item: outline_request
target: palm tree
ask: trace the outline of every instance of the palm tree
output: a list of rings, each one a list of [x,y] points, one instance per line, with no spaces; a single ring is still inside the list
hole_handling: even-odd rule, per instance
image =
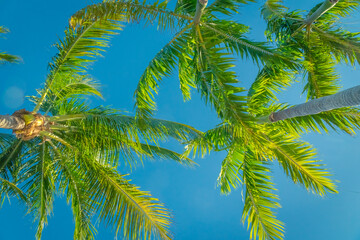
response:
[[[93,23],[98,27],[105,23],[121,24],[125,21],[136,22],[156,23],[160,29],[176,30],[176,35],[155,55],[142,75],[135,93],[137,120],[145,120],[151,116],[156,109],[154,97],[162,80],[177,71],[184,100],[190,100],[190,88],[196,88],[205,100],[213,106],[223,123],[188,142],[185,155],[192,153],[202,155],[212,150],[219,151],[227,151],[228,155],[223,162],[218,181],[222,193],[228,194],[232,189],[243,185],[245,194],[243,218],[251,229],[251,239],[282,239],[284,229],[283,223],[276,219],[274,209],[279,207],[277,195],[272,192],[276,190],[270,176],[269,165],[275,161],[279,162],[287,175],[310,191],[322,195],[336,192],[336,188],[323,164],[317,159],[315,151],[311,145],[299,139],[301,133],[310,130],[327,130],[327,123],[330,127],[339,128],[347,133],[359,128],[359,115],[356,109],[333,111],[311,116],[302,117],[295,123],[291,120],[264,125],[257,124],[258,116],[268,115],[274,110],[286,107],[272,102],[276,97],[274,91],[291,84],[294,75],[303,69],[311,69],[302,59],[302,55],[289,44],[277,49],[270,48],[266,44],[254,42],[247,39],[244,34],[248,31],[248,26],[223,18],[237,12],[239,5],[249,2],[245,0],[217,0],[208,6],[206,0],[184,1],[179,0],[174,11],[167,9],[167,2],[157,2],[151,5],[130,1],[107,1],[89,6],[76,13],[71,19],[71,25],[75,28],[93,29]],[[249,97],[244,96],[246,89],[239,87],[236,74],[231,68],[235,65],[232,53],[244,58],[250,58],[260,66],[264,66],[249,92]],[[324,18],[342,2],[336,5],[324,7],[315,14]],[[291,33],[302,31],[303,20],[298,19]],[[331,83],[322,88],[331,93],[335,87],[328,89]],[[327,81],[334,79],[327,69]],[[269,1],[265,7],[271,4],[276,5],[276,1]],[[282,36],[278,36],[275,41],[280,41]],[[317,72],[310,77],[318,77]],[[276,12],[270,16],[274,18]],[[313,85],[306,87],[312,89]]]
[[[294,182],[302,184],[308,190],[321,195],[327,192],[336,192],[335,185],[329,178],[330,174],[317,159],[315,151],[309,144],[299,139],[301,133],[308,130],[328,131],[327,125],[334,129],[339,128],[349,134],[360,127],[358,109],[339,109],[328,112],[281,121],[270,125],[258,125],[258,116],[266,116],[287,106],[276,104],[276,92],[291,84],[294,75],[307,70],[309,82],[305,87],[309,99],[325,96],[335,93],[338,89],[334,72],[336,60],[347,60],[352,64],[358,57],[349,45],[355,47],[358,41],[354,35],[331,30],[331,34],[342,34],[346,40],[339,43],[339,39],[327,38],[327,44],[332,54],[324,55],[319,58],[323,46],[311,45],[307,44],[308,40],[316,37],[308,33],[325,18],[322,27],[330,29],[337,15],[345,15],[358,6],[358,1],[326,1],[322,4],[317,5],[308,17],[303,18],[295,11],[284,16],[284,8],[276,1],[268,1],[263,8],[263,14],[268,22],[268,36],[275,35],[274,42],[279,45],[277,50],[268,47],[264,44],[250,41],[243,35],[247,32],[247,27],[234,21],[224,20],[222,16],[230,16],[237,11],[239,5],[249,1],[231,1],[218,0],[207,7],[207,1],[178,1],[174,11],[168,10],[166,2],[150,4],[127,1],[108,1],[86,7],[74,15],[71,20],[72,26],[91,29],[93,24],[100,24],[109,21],[115,23],[121,15],[127,22],[138,22],[143,20],[147,23],[156,23],[160,29],[171,29],[177,32],[169,43],[160,50],[143,73],[135,93],[136,106],[138,119],[148,119],[156,109],[154,97],[163,78],[178,70],[180,85],[185,100],[190,100],[190,90],[193,86],[199,91],[205,100],[211,104],[224,122],[220,125],[193,139],[188,144],[186,153],[203,154],[212,150],[218,151],[225,150],[229,155],[224,159],[218,181],[222,192],[227,194],[234,188],[244,184],[245,198],[243,221],[247,220],[251,231],[251,237],[255,239],[268,239],[283,238],[283,224],[277,219],[273,210],[278,207],[277,197],[273,192],[275,188],[269,176],[270,171],[267,165],[277,160]],[[236,54],[242,57],[251,57],[258,65],[264,65],[250,90],[247,99],[242,94],[247,90],[237,86],[236,74],[232,70],[234,59],[228,54]],[[287,36],[298,39],[297,43],[291,42]],[[305,26],[306,32],[301,31]]]
[[[338,112],[342,112],[345,114],[356,114],[357,109],[343,109],[346,107],[352,107],[360,104],[356,99],[360,97],[357,92],[358,86],[339,93],[338,77],[335,70],[335,66],[340,62],[353,65],[360,62],[360,39],[357,33],[352,33],[337,25],[337,18],[350,15],[359,5],[359,1],[331,1],[327,0],[311,9],[307,17],[303,18],[298,11],[287,12],[286,8],[278,3],[280,1],[268,1],[264,6],[262,11],[264,17],[268,24],[268,38],[276,43],[279,48],[284,48],[287,52],[291,52],[295,55],[301,56],[303,60],[303,66],[301,70],[308,79],[303,91],[307,93],[308,100],[313,100],[290,108],[279,110],[274,107],[271,114],[260,118],[259,122],[274,122],[295,117],[313,115],[334,109]],[[275,100],[270,92],[275,91],[288,85],[288,81],[273,78],[265,68],[263,72],[254,82],[251,99],[252,103],[261,102]],[[280,72],[284,76],[290,76],[292,73],[283,68],[281,71],[278,67],[275,71]],[[269,95],[259,97],[259,93],[264,91],[264,87],[268,88]],[[303,26],[306,26],[306,30],[302,32]],[[266,96],[269,100],[264,100]]]
[[[330,174],[316,158],[315,151],[308,143],[301,141],[299,137],[302,132],[311,130],[318,131],[338,128],[347,133],[353,133],[355,129],[359,129],[359,111],[355,108],[346,109],[342,108],[313,115],[294,118],[262,126],[257,124],[262,117],[275,116],[277,111],[288,107],[277,103],[275,93],[292,84],[295,75],[303,72],[307,73],[308,82],[304,89],[310,99],[320,98],[338,92],[337,78],[334,67],[340,60],[354,64],[358,59],[358,40],[355,34],[336,27],[336,19],[340,16],[346,16],[359,5],[359,1],[325,1],[314,8],[307,17],[302,17],[299,11],[288,12],[278,1],[271,0],[266,2],[262,11],[264,17],[268,22],[267,36],[279,47],[275,50],[263,44],[250,41],[244,37],[247,27],[236,22],[222,19],[224,15],[230,16],[237,11],[239,5],[249,1],[223,1],[219,0],[207,7],[207,1],[198,1],[178,1],[174,11],[168,10],[166,2],[150,4],[127,1],[108,1],[85,8],[76,13],[71,20],[71,26],[91,29],[94,24],[102,24],[108,20],[121,25],[121,21],[136,22],[143,20],[147,23],[157,23],[160,29],[171,29],[177,31],[172,40],[158,52],[144,72],[139,82],[135,95],[138,120],[147,119],[156,109],[154,97],[163,78],[178,70],[180,85],[185,100],[189,100],[191,87],[196,88],[207,102],[213,105],[220,118],[224,121],[221,125],[190,141],[187,146],[188,150],[186,154],[191,153],[226,150],[229,155],[224,159],[219,178],[219,184],[223,193],[229,193],[231,189],[243,184],[245,193],[245,205],[243,213],[243,220],[248,220],[252,238],[266,239],[281,238],[283,234],[283,224],[275,218],[273,209],[278,207],[277,196],[271,192],[275,189],[269,175],[268,163],[277,160],[294,182],[302,184],[306,189],[322,195],[328,192],[336,192],[335,186],[329,178]],[[242,94],[247,90],[237,86],[236,74],[232,70],[233,60],[229,53],[237,54],[242,57],[250,57],[263,68],[259,73],[246,98]]]
[[[19,61],[20,58],[16,56],[8,54],[5,52],[1,52],[0,50],[0,64],[3,64],[7,62],[12,63]],[[6,28],[2,26],[0,26],[0,34],[4,34],[9,32],[10,31]]]
[[[184,142],[201,133],[191,127],[178,123],[150,118],[139,123],[135,118],[108,107],[91,108],[86,102],[85,96],[101,96],[98,85],[86,72],[88,65],[108,45],[108,40],[119,27],[108,22],[99,29],[95,28],[91,30],[80,28],[68,28],[65,32],[66,37],[55,46],[60,50],[49,65],[49,71],[44,87],[38,91],[38,95],[29,98],[36,105],[32,111],[20,110],[11,115],[0,115],[0,128],[11,128],[16,135],[0,133],[0,198],[16,195],[28,203],[29,210],[37,222],[36,238],[40,239],[44,227],[47,223],[47,217],[52,211],[55,194],[65,194],[73,210],[75,224],[74,239],[93,239],[96,231],[91,221],[95,213],[102,221],[111,225],[127,239],[171,239],[169,228],[170,214],[163,204],[146,192],[142,191],[128,180],[125,174],[120,174],[117,170],[118,166],[128,165],[133,168],[147,158],[154,159],[171,159],[185,165],[192,166],[194,162],[173,151],[160,147],[159,142],[170,137]],[[121,156],[126,161],[122,164],[118,161]]]

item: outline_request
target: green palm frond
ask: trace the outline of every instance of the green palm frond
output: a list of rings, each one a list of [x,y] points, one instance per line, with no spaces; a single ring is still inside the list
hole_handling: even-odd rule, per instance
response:
[[[229,150],[227,155],[225,159],[223,160],[220,173],[218,179],[217,178],[218,186],[220,186],[221,193],[226,194],[230,194],[231,190],[231,188],[236,189],[243,184],[239,171],[241,171],[243,167],[244,161],[244,153],[242,149],[241,150],[241,146],[235,145]]]
[[[41,239],[43,229],[47,223],[47,216],[51,214],[53,204],[55,188],[55,179],[51,153],[47,142],[43,142],[42,144],[32,148],[32,152],[28,153],[31,155],[25,165],[26,166],[21,173],[20,181],[26,183],[26,188],[28,193],[31,200],[30,205],[30,210],[38,224],[36,235],[36,239]]]
[[[249,110],[254,114],[261,114],[261,111],[263,111],[263,106],[266,106],[270,103],[278,101],[276,94],[290,86],[293,82],[294,76],[296,72],[292,70],[288,70],[285,66],[277,65],[265,65],[261,71],[257,75],[248,92],[248,100]]]
[[[0,65],[6,63],[16,63],[20,61],[21,59],[17,56],[9,54],[5,52],[0,51]],[[9,32],[10,31],[6,28],[2,26],[0,26],[0,34],[5,34]]]
[[[151,61],[148,66],[145,70],[140,79],[136,90],[134,95],[135,97],[135,104],[136,114],[139,118],[144,119],[149,118],[153,113],[156,109],[156,104],[154,100],[154,95],[158,93],[159,82],[161,82],[162,78],[170,76],[174,69],[179,58],[187,57],[183,53],[188,47],[189,41],[191,41],[191,37],[187,31],[192,24],[190,24],[174,36],[172,40],[161,49]]]
[[[214,20],[210,22],[201,24],[204,26],[203,33],[206,29],[211,32],[207,35],[216,35],[218,42],[224,44],[228,52],[235,53],[242,58],[251,58],[256,64],[263,63],[281,63],[282,65],[287,64],[290,66],[295,66],[296,63],[288,58],[282,55],[277,51],[269,47],[264,43],[251,41],[245,38],[244,34],[248,32],[248,27],[242,24],[240,24],[234,21],[226,20]],[[205,41],[209,41],[205,36],[204,38]]]
[[[281,207],[278,202],[278,196],[271,192],[276,191],[270,177],[269,178],[270,169],[267,168],[266,163],[258,160],[256,158],[251,152],[247,151],[244,158],[243,175],[243,180],[245,187],[245,200],[242,218],[244,223],[247,219],[249,229],[250,227],[250,239],[254,239],[265,240],[269,239],[274,240],[283,238],[284,225],[281,221],[277,220],[273,209]]]
[[[262,18],[263,17],[267,24],[265,34],[268,40],[278,43],[283,44],[288,42],[290,37],[293,33],[303,22],[303,18],[300,11],[293,11],[289,12],[287,8],[282,5],[282,0],[267,0],[261,9]]]
[[[91,152],[95,149],[105,158],[112,160],[106,164],[117,165],[119,156],[122,155],[126,161],[130,166],[137,166],[137,159],[147,158],[154,159],[158,157],[171,159],[186,165],[193,165],[194,163],[189,159],[183,158],[178,154],[170,150],[165,149],[158,146],[159,142],[172,138],[184,142],[202,133],[187,125],[164,120],[152,119],[150,118],[139,126],[138,123],[134,117],[127,116],[116,110],[108,108],[96,108],[88,111],[83,111],[79,114],[66,115],[53,117],[49,120],[57,122],[50,128],[55,131],[53,135],[42,133],[47,136],[63,144],[78,147],[80,151]],[[155,144],[155,146],[146,147],[146,144]]]
[[[336,193],[337,191],[334,182],[329,178],[331,175],[320,161],[316,159],[316,154],[314,149],[307,143],[299,140],[287,133],[273,131],[269,133],[269,146],[275,156],[287,175],[291,177],[294,182],[303,185],[308,190],[323,196],[327,192]]]
[[[107,47],[110,37],[118,31],[122,29],[122,25],[117,21],[102,21],[98,20],[93,22],[86,22],[81,25],[78,25],[74,28],[70,27],[65,30],[65,38],[55,45],[59,52],[53,59],[53,62],[49,64],[50,73],[48,74],[44,89],[40,93],[41,95],[37,101],[34,110],[35,113],[39,110],[49,92],[56,92],[69,85],[72,78],[71,77],[79,78],[78,74],[84,74],[90,63],[94,61],[96,56],[101,56],[101,52]]]
[[[7,33],[9,31],[6,27],[2,26],[0,26],[0,33]]]
[[[340,88],[338,84],[338,76],[335,71],[335,63],[330,55],[324,54],[324,49],[327,46],[317,42],[311,42],[311,44],[316,46],[309,46],[309,49],[306,49],[304,54],[305,56],[305,62],[304,64],[307,71],[307,82],[304,88],[303,92],[307,92],[307,100],[311,99],[318,98],[329,95],[335,94]]]
[[[66,82],[66,83],[58,81],[54,83],[50,90],[48,91],[47,96],[42,102],[42,104],[39,110],[44,111],[46,115],[49,112],[55,113],[53,109],[57,109],[57,106],[62,106],[66,105],[71,98],[73,102],[77,98],[82,98],[87,95],[93,95],[102,98],[102,95],[99,91],[100,84],[90,78],[89,76],[83,75],[72,74],[67,76],[64,73],[63,78]],[[40,97],[33,96],[29,99],[36,104],[40,101]],[[37,92],[41,96],[47,89],[42,89]]]
[[[231,70],[234,66],[234,59],[228,56],[231,55],[223,52],[224,49],[220,47],[216,47],[217,43],[211,40],[217,37],[206,31],[207,35],[203,35],[199,27],[198,30],[199,44],[197,44],[194,59],[196,60],[195,77],[195,81],[198,90],[206,101],[210,103],[215,109],[219,117],[234,122],[242,122],[251,120],[251,116],[247,115],[247,111],[245,97],[240,95],[246,89],[239,87],[235,87],[234,84],[238,83],[235,72]]]
[[[138,153],[142,154],[147,157],[154,160],[163,159],[167,160],[169,159],[174,160],[179,163],[186,166],[193,167],[197,164],[189,158],[186,157],[181,154],[178,153],[165,148],[148,144],[141,144],[140,152]],[[136,150],[138,149],[133,149]]]
[[[10,175],[16,179],[18,172],[22,154],[24,150],[25,144],[21,139],[12,139],[11,142],[7,142],[6,147],[4,145],[1,147],[4,147],[0,155],[0,174],[3,178],[8,180],[10,177]]]
[[[13,134],[0,133],[0,149],[2,153],[9,145],[10,144],[15,140],[15,136],[11,135]]]
[[[20,58],[16,56],[9,54],[8,54],[5,52],[0,52],[0,65],[6,63],[15,63],[19,62]]]
[[[180,87],[183,97],[183,101],[187,101],[191,99],[191,88],[196,88],[195,79],[195,74],[194,69],[192,66],[192,56],[193,50],[189,45],[187,49],[183,49],[182,54],[182,55],[177,56],[179,57],[178,64],[178,69],[179,73],[178,74],[180,83]]]
[[[73,161],[75,156],[74,152],[70,152],[70,153],[63,148],[59,149],[50,139],[49,143],[56,156],[56,168],[59,172],[59,179],[60,181],[59,188],[61,192],[66,192],[67,201],[70,202],[71,200],[71,205],[73,212],[75,224],[74,239],[84,240],[93,239],[96,232],[95,227],[91,223],[91,218],[95,209],[91,205],[89,199],[89,192],[87,192],[87,183],[83,181],[84,177],[86,173],[79,168]]]
[[[169,11],[167,8],[168,1],[159,2],[159,1],[152,4],[147,4],[146,0],[142,2],[122,0],[117,0],[113,1],[106,1],[101,3],[90,5],[74,14],[71,19],[72,25],[80,24],[84,21],[102,20],[103,22],[107,20],[118,20],[120,16],[124,21],[131,22],[138,22],[143,21],[147,24],[152,24],[157,22],[159,29],[168,29],[166,28],[174,29],[192,20],[192,18],[186,14]]]
[[[191,16],[194,15],[194,14],[196,10],[197,0],[177,0],[175,10],[174,8],[174,12]]]
[[[172,239],[169,232],[170,216],[168,210],[156,199],[152,197],[149,193],[141,191],[135,186],[125,179],[123,175],[119,175],[115,169],[100,164],[95,158],[89,156],[85,156],[79,160],[87,170],[85,177],[85,181],[91,196],[91,203],[99,213],[101,220],[115,227],[116,232],[121,231],[125,239],[151,239],[154,237],[161,239]]]
[[[315,26],[313,29],[318,35],[319,39],[324,43],[324,45],[328,46],[330,51],[338,61],[344,61],[345,63],[349,63],[354,65],[356,61],[360,65],[360,39],[359,35],[360,33],[356,32],[357,33],[352,33],[344,29],[339,28],[337,29],[331,29],[323,30],[320,28]]]
[[[0,208],[3,202],[3,198],[7,197],[11,197],[16,196],[26,204],[29,202],[29,199],[27,195],[14,183],[2,178],[0,178]]]

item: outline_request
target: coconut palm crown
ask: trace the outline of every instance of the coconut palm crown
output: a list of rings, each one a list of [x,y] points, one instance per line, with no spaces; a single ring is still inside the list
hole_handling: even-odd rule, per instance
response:
[[[89,64],[107,47],[109,39],[120,26],[104,22],[101,29],[84,30],[80,28],[74,29],[70,27],[65,31],[65,38],[55,45],[59,52],[49,64],[49,71],[43,88],[37,91],[38,95],[29,97],[36,107],[31,111],[19,110],[11,115],[0,115],[0,128],[13,129],[14,134],[0,133],[0,197],[17,196],[25,202],[37,223],[36,239],[40,239],[48,217],[51,213],[55,196],[64,194],[73,211],[75,225],[74,239],[94,239],[96,231],[92,221],[96,216],[103,222],[111,225],[125,239],[172,239],[169,227],[171,220],[169,210],[148,192],[142,191],[117,170],[119,166],[127,165],[134,167],[142,162],[144,158],[157,159],[171,159],[185,165],[192,166],[194,162],[173,151],[161,147],[158,142],[171,137],[181,142],[186,141],[201,133],[191,127],[178,123],[150,118],[138,124],[134,117],[128,116],[117,110],[107,107],[89,107],[85,97],[93,95],[101,97],[98,84],[86,72]],[[124,162],[118,161],[121,156]]]
[[[355,34],[335,27],[337,18],[348,15],[359,5],[359,1],[325,1],[314,8],[307,17],[303,17],[300,11],[288,12],[280,1],[268,0],[263,7],[262,14],[268,23],[267,37],[274,42],[275,49],[264,43],[251,41],[245,36],[249,27],[229,19],[239,11],[239,6],[253,1],[241,0],[216,0],[209,4],[206,0],[178,0],[174,10],[168,8],[167,1],[150,4],[146,2],[112,0],[88,6],[75,14],[71,19],[71,25],[75,28],[92,29],[93,24],[135,22],[143,22],[147,24],[156,24],[160,30],[172,30],[176,32],[170,42],[163,47],[150,62],[139,81],[135,94],[137,120],[145,120],[151,116],[156,109],[155,96],[162,80],[177,72],[184,100],[190,100],[191,87],[197,89],[205,101],[213,106],[223,123],[188,142],[186,154],[198,154],[202,155],[211,151],[227,151],[228,155],[223,161],[218,183],[222,193],[228,194],[234,188],[243,187],[245,199],[242,220],[247,221],[251,239],[282,239],[284,235],[284,224],[276,218],[275,209],[280,207],[271,176],[270,165],[277,161],[294,183],[300,184],[310,191],[322,196],[329,192],[336,193],[336,188],[329,172],[321,161],[317,158],[315,149],[308,143],[300,139],[301,133],[314,130],[319,132],[331,129],[339,129],[347,133],[351,133],[360,128],[358,108],[342,108],[313,115],[296,117],[270,124],[258,124],[264,116],[268,117],[271,113],[287,108],[289,105],[279,104],[275,94],[294,83],[295,76],[306,73],[308,81],[304,88],[310,100],[338,92],[337,77],[334,67],[340,60],[353,64],[358,60],[358,48],[359,40]],[[260,68],[259,73],[249,91],[240,86],[234,71],[234,56],[252,59]],[[322,54],[323,47],[326,54]]]

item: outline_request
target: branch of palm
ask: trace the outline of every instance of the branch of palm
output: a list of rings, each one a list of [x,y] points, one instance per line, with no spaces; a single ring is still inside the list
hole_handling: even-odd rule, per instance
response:
[[[21,59],[17,56],[6,53],[7,52],[1,52],[0,50],[0,65],[6,63],[16,63],[20,61]],[[0,26],[0,34],[5,34],[9,32],[10,31],[6,28],[2,26]]]
[[[108,221],[127,238],[132,239],[142,238],[146,239],[153,235],[163,239],[170,239],[169,229],[170,215],[163,205],[147,193],[143,192],[116,173],[115,168],[118,164],[119,152],[123,154],[124,158],[131,157],[136,158],[145,156],[152,159],[169,158],[186,165],[193,165],[194,162],[173,151],[160,147],[158,141],[172,137],[183,142],[202,133],[186,125],[163,120],[147,119],[146,125],[138,126],[135,119],[108,108],[91,109],[82,101],[85,95],[101,95],[98,89],[99,85],[86,74],[86,69],[107,46],[109,38],[122,28],[119,20],[124,20],[121,14],[113,15],[110,21],[102,21],[100,18],[92,21],[78,23],[73,21],[71,26],[65,31],[65,39],[56,44],[59,51],[49,66],[50,72],[43,89],[39,90],[39,96],[30,98],[36,104],[33,114],[40,110],[44,113],[47,122],[52,123],[46,128],[41,130],[38,136],[27,141],[11,139],[6,143],[1,144],[1,159],[2,157],[1,175],[10,179],[12,175],[18,187],[29,195],[31,201],[30,208],[38,222],[37,238],[40,239],[42,231],[47,222],[47,217],[52,211],[52,202],[57,189],[55,182],[60,181],[59,192],[67,192],[67,197],[72,203],[75,221],[75,238],[84,239],[93,238],[95,231],[89,220],[93,212],[98,212],[104,221]],[[6,178],[1,185],[9,194],[15,192],[22,196]],[[84,170],[78,164],[80,158],[87,160]],[[84,188],[90,180],[95,181],[91,189]],[[100,197],[106,197],[102,208]],[[64,161],[64,159],[73,159],[73,161]],[[111,196],[116,196],[113,200]]]

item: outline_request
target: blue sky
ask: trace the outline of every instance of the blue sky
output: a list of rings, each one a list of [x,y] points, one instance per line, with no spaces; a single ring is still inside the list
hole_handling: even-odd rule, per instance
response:
[[[301,187],[293,184],[276,165],[273,169],[276,185],[279,190],[282,208],[278,210],[278,218],[286,223],[286,240],[319,239],[336,240],[341,239],[360,240],[360,157],[359,138],[342,134],[332,133],[328,135],[308,134],[303,137],[318,149],[319,157],[325,161],[338,183],[340,193],[322,198],[311,194]],[[203,239],[209,240],[226,239],[248,239],[249,233],[241,223],[242,203],[241,189],[233,192],[228,196],[221,196],[216,183],[224,153],[213,153],[202,159],[195,159],[201,165],[194,169],[188,169],[168,161],[150,162],[132,172],[131,179],[144,190],[149,191],[163,202],[171,209],[174,217],[172,228],[175,238],[180,240]],[[23,57],[23,64],[0,66],[0,114],[10,114],[21,108],[32,109],[24,95],[33,95],[36,88],[41,88],[47,73],[47,64],[57,51],[52,45],[62,36],[70,16],[79,9],[96,1],[80,0],[47,1],[43,0],[13,0],[0,2],[0,24],[7,27],[12,31],[4,39],[0,39],[0,49]],[[133,94],[140,76],[150,60],[171,37],[170,32],[157,32],[155,27],[145,27],[140,24],[129,24],[120,35],[113,39],[111,46],[102,58],[94,64],[91,74],[102,83],[105,102],[91,98],[94,104],[110,105],[116,108],[132,112],[133,108]],[[183,104],[178,81],[175,76],[167,79],[162,83],[158,98],[158,110],[157,117],[189,124],[201,130],[205,130],[214,127],[219,121],[213,111],[203,103],[195,92],[191,101]],[[6,201],[0,211],[0,240],[17,239],[34,239],[36,228],[26,210],[13,199],[10,204]],[[49,225],[44,229],[43,240],[72,239],[74,225],[70,207],[66,203],[65,197],[58,197],[55,201],[53,216],[49,220]],[[252,27],[251,39],[265,41],[263,36],[264,24],[259,15],[259,8],[263,0],[244,8],[242,14],[235,17],[240,21]],[[240,81],[247,87],[252,82],[257,71],[251,62],[238,60],[236,68]],[[339,65],[342,83],[345,88],[358,85],[359,70]],[[281,96],[281,100],[294,104],[305,101],[305,96],[300,96],[299,84]],[[316,1],[306,0],[298,2],[287,0],[283,3],[293,9],[297,8],[308,9]],[[100,224],[97,239],[113,239],[113,230]],[[360,18],[358,13],[344,25],[354,31],[360,31]],[[119,169],[125,174],[127,169]],[[181,151],[179,145],[174,148]]]

